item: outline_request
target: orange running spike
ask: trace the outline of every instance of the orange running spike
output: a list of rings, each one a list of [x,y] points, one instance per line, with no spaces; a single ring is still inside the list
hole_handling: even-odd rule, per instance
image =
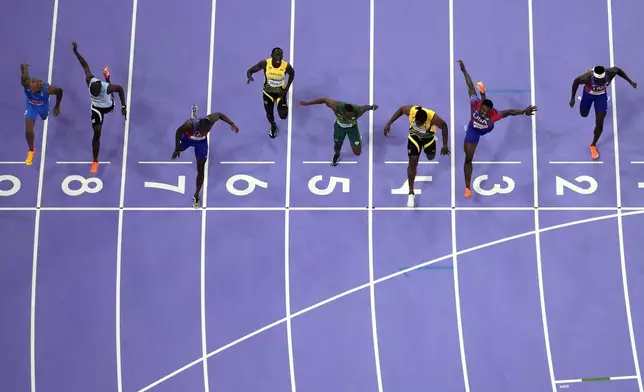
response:
[[[25,161],[25,164],[29,166],[33,164],[34,154],[35,156],[35,150],[33,151],[28,151],[27,157]]]
[[[486,90],[486,88],[483,82],[482,81],[478,81],[476,84],[478,88],[481,93],[485,94]]]

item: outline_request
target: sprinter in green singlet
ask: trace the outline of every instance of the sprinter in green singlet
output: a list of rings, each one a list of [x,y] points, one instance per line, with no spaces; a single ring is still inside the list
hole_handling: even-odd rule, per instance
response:
[[[345,137],[348,137],[351,143],[351,149],[356,156],[361,155],[362,140],[357,123],[358,118],[362,116],[367,110],[376,110],[379,105],[367,105],[359,106],[348,103],[327,98],[320,98],[312,101],[301,101],[300,106],[306,106],[324,104],[332,110],[336,116],[336,120],[334,124],[334,154],[331,165],[336,167],[340,157],[340,153]]]

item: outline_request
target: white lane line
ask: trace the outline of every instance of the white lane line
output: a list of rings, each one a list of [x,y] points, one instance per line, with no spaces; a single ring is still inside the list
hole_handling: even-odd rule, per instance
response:
[[[209,378],[208,361],[206,356],[207,352],[206,304],[206,241],[207,219],[208,183],[209,162],[204,167],[204,177],[202,199],[201,222],[200,257],[200,314],[202,349],[202,364],[203,370],[204,392],[209,392]],[[217,0],[212,0],[211,5],[209,57],[206,114],[212,113],[212,94],[214,74],[214,58],[215,38],[216,10]],[[210,133],[207,134],[208,151],[210,149]]]
[[[557,165],[568,164],[578,164],[582,165],[589,164],[602,164],[605,162],[601,161],[549,161],[549,164]]]
[[[539,205],[539,182],[537,131],[537,125],[536,120],[538,113],[531,117],[532,160],[533,182],[534,217],[535,239],[535,246],[539,294],[543,333],[552,392],[556,392],[554,368],[551,349],[548,323],[543,275],[542,258],[540,236],[540,219],[538,207]],[[534,36],[533,0],[528,0],[528,10],[529,50],[531,105],[536,105],[535,59]]]
[[[296,392],[296,379],[294,363],[293,341],[292,336],[290,292],[290,216],[291,177],[292,155],[293,113],[292,109],[287,121],[287,138],[286,161],[285,196],[284,233],[284,247],[285,251],[284,264],[284,277],[286,324],[287,345],[289,369],[291,392]],[[294,66],[295,28],[296,0],[290,0],[290,22],[289,41],[291,65]],[[289,90],[288,101],[293,105],[293,101],[294,82]]]
[[[42,198],[45,167],[45,159],[46,155],[49,118],[43,122],[43,132],[42,136],[40,168],[39,168],[36,205],[38,208],[35,215],[33,249],[31,289],[30,320],[30,364],[31,392],[35,392],[36,388],[36,361],[35,348],[36,342],[35,338],[36,330],[36,298],[39,236]],[[51,84],[53,76],[54,60],[58,18],[59,0],[54,0],[49,58],[47,81]]]
[[[126,207],[122,208],[116,207],[12,207],[0,207],[0,211],[35,211],[39,209],[43,211],[117,211],[121,210],[128,211],[196,211],[191,207]],[[369,209],[367,206],[357,206],[355,207],[290,207],[289,210],[294,211],[363,211]],[[536,209],[533,207],[455,207],[454,210],[459,211],[530,211]],[[211,211],[285,211],[286,207],[207,207],[206,210]],[[547,211],[617,211],[618,207],[539,207],[538,210]],[[409,211],[409,207],[389,206],[373,207],[375,211]],[[447,205],[443,207],[414,207],[414,210],[421,211],[450,211],[453,209]],[[644,206],[637,207],[622,207],[621,210],[626,211],[639,211],[644,210]]]
[[[68,164],[72,165],[76,164],[83,165],[90,165],[93,163],[90,161],[57,161],[56,164]],[[99,164],[103,165],[106,164],[111,164],[111,162],[109,161],[99,161]]]
[[[629,294],[625,251],[624,247],[622,211],[618,209],[617,214],[618,236],[620,252],[620,259],[623,287],[626,314],[634,364],[636,372],[639,390],[644,392],[644,385],[642,381],[639,358],[634,331]],[[611,91],[613,100],[612,109],[612,118],[614,141],[615,169],[615,175],[617,202],[617,207],[621,208],[622,204],[621,189],[620,159],[619,155],[618,116],[616,98],[616,85],[612,82]],[[612,0],[607,0],[607,11],[610,65],[611,67],[615,66],[613,31],[612,4]]]
[[[266,164],[275,164],[275,162],[273,161],[221,161],[220,164]],[[217,0],[212,0],[215,1]]]
[[[331,161],[304,161],[301,163],[306,164],[326,164],[330,165],[331,163]],[[339,161],[339,164],[356,164],[359,162],[355,161],[341,161],[343,160]]]
[[[117,240],[116,281],[116,305],[115,309],[116,317],[116,338],[117,392],[123,392],[122,371],[121,336],[121,289],[122,257],[123,221],[126,180],[126,173],[128,153],[130,122],[132,111],[131,107],[134,57],[136,38],[136,28],[138,4],[138,0],[133,0],[131,19],[131,31],[129,55],[126,104],[129,110],[128,115],[125,120],[124,131],[121,181],[120,188],[118,217]]]
[[[188,164],[188,165],[193,163],[194,162],[178,161],[140,161],[137,163],[142,164],[162,164],[179,165],[184,164],[184,165]]]
[[[476,164],[521,164],[521,162],[519,161],[474,161],[471,163]]]
[[[383,163],[388,164],[403,164],[407,165],[408,163],[408,161],[386,161]],[[428,164],[439,164],[439,161],[419,161],[418,163],[419,165]]]
[[[369,112],[369,133],[368,192],[368,255],[370,303],[370,310],[372,330],[372,336],[378,392],[383,392],[383,386],[380,357],[377,322],[374,278],[374,252],[373,229],[373,213],[374,171],[374,113],[371,109]],[[369,105],[374,105],[374,61],[375,39],[375,0],[370,0],[370,7],[369,18],[370,22],[369,35]]]
[[[451,137],[450,141],[452,154],[450,155],[451,169],[451,236],[453,273],[455,302],[456,310],[458,337],[460,354],[465,392],[470,392],[470,386],[464,339],[460,300],[460,289],[458,273],[456,214],[456,179],[455,175],[456,171],[455,150],[456,152],[455,133],[451,131]],[[450,129],[455,130],[455,77],[454,73],[456,64],[454,49],[454,0],[449,0],[449,59],[450,81]]]

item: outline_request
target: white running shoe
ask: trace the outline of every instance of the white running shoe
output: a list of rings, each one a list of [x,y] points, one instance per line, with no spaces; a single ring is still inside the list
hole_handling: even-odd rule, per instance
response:
[[[408,197],[407,203],[407,207],[412,208],[415,206],[415,195],[413,194],[409,194]]]

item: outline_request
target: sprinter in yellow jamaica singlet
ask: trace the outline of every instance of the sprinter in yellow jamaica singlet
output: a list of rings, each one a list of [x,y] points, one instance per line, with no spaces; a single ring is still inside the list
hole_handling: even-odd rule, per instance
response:
[[[414,196],[414,181],[416,176],[417,168],[421,151],[423,151],[430,162],[436,157],[436,131],[439,127],[442,131],[442,142],[441,155],[449,155],[450,151],[447,145],[448,141],[448,127],[445,121],[436,114],[433,110],[419,106],[406,105],[399,108],[391,117],[384,128],[384,135],[387,136],[393,123],[403,115],[408,116],[409,122],[409,132],[407,145],[408,155],[408,166],[407,171],[409,190],[407,207],[415,207]]]
[[[290,87],[295,77],[295,72],[293,68],[290,64],[283,60],[283,49],[276,47],[271,51],[271,58],[260,61],[247,71],[247,83],[254,81],[252,75],[260,70],[264,70],[265,79],[262,92],[262,96],[267,118],[271,126],[269,136],[272,138],[276,137],[277,126],[274,117],[274,107],[276,103],[279,117],[283,120],[287,119],[288,115],[288,108],[287,95]],[[288,82],[286,82],[286,75],[288,75]]]

